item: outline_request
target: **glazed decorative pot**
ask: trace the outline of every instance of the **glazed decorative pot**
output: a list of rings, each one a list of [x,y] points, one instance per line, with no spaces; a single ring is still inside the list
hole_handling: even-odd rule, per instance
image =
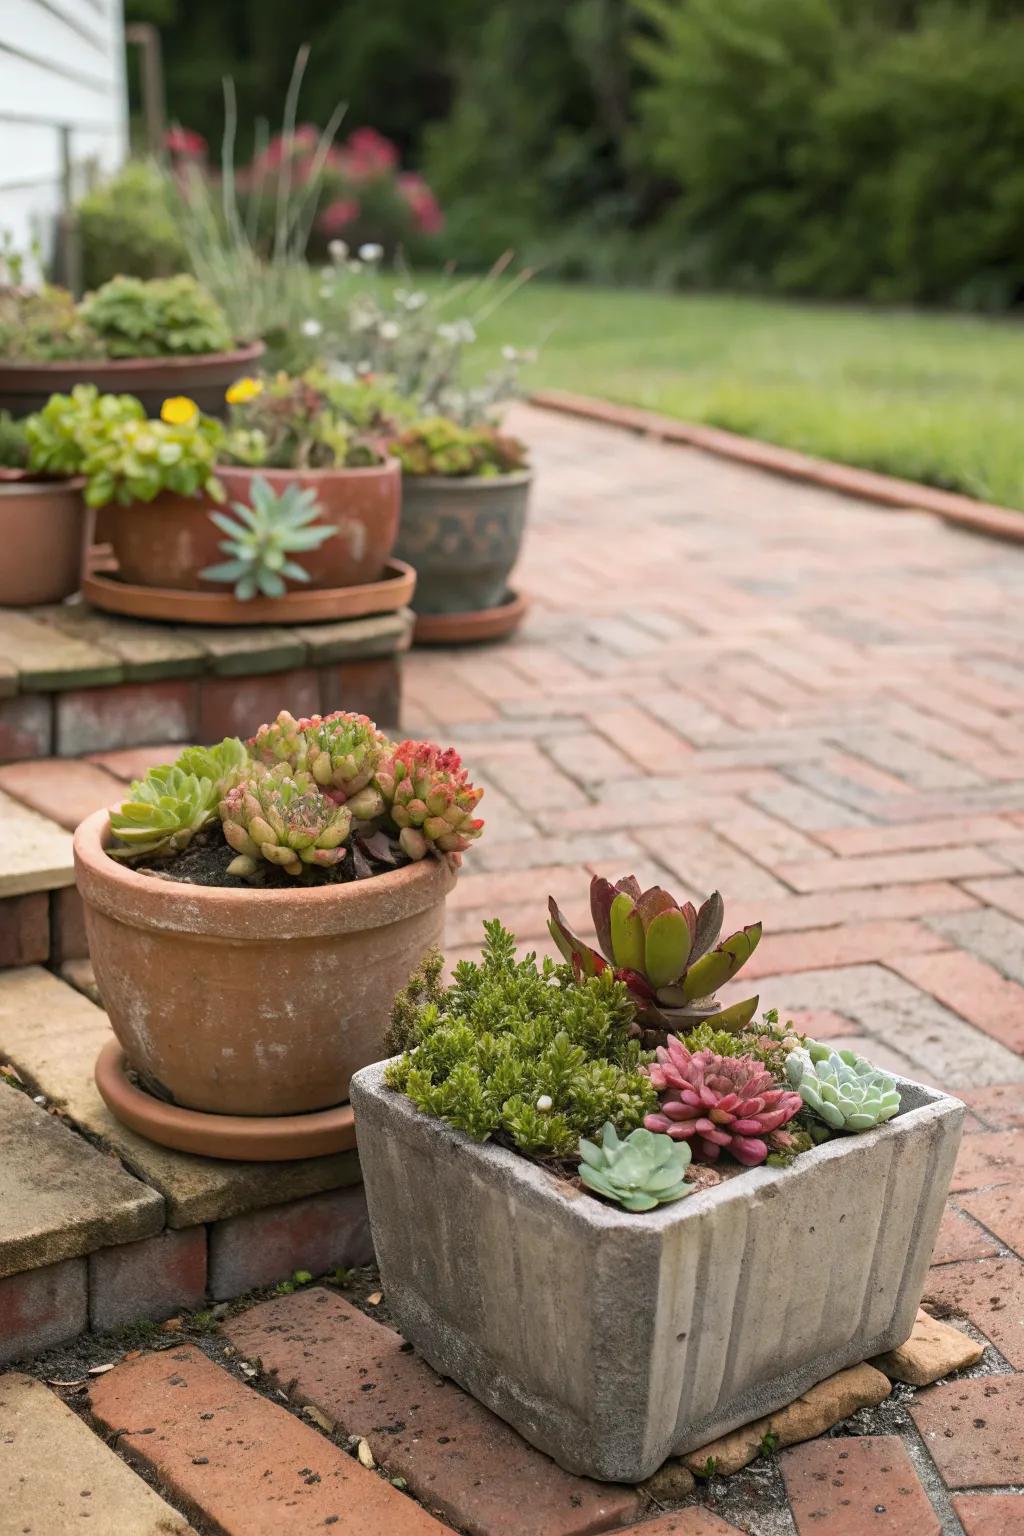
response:
[[[507,597],[509,575],[517,561],[524,536],[532,474],[525,471],[500,476],[459,478],[403,476],[401,521],[395,554],[415,567],[418,579],[413,607],[417,613],[430,614],[475,612],[499,606]]]
[[[427,951],[443,940],[444,901],[457,876],[446,862],[429,859],[355,883],[255,891],[199,886],[148,877],[111,859],[104,850],[110,834],[106,810],[87,817],[74,834],[76,881],[84,903],[89,950],[100,992],[114,1031],[144,1086],[186,1108],[224,1114],[267,1117],[327,1109],[347,1099],[352,1073],[380,1058],[393,1000]]]
[[[310,576],[309,588],[335,588],[361,585],[381,579],[397,536],[402,477],[397,460],[368,467],[300,471],[217,467],[229,503],[251,504],[251,481],[260,475],[279,493],[292,483],[314,491],[321,510],[317,521],[333,526],[338,532],[317,548],[296,556]],[[103,533],[113,546],[121,578],[128,583],[191,591],[227,591],[224,584],[202,580],[200,571],[227,558],[219,547],[224,535],[209,517],[217,505],[205,496],[185,497],[166,491],[151,502],[121,506],[112,504],[103,509]]]
[[[0,477],[0,606],[23,606],[59,602],[79,589],[82,570],[86,522],[82,492],[84,478],[48,481]]]
[[[0,362],[0,406],[19,418],[43,407],[53,392],[67,393],[78,383],[93,383],[103,393],[127,393],[138,397],[149,416],[158,416],[164,399],[181,394],[193,399],[203,413],[221,417],[226,414],[225,389],[241,375],[255,368],[266,349],[261,341],[241,346],[231,351],[189,356],[48,362]]]

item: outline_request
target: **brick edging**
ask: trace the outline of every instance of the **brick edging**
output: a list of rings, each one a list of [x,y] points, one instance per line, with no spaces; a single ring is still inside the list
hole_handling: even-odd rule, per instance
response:
[[[895,510],[925,510],[953,524],[987,536],[1024,544],[1024,513],[888,475],[833,462],[722,429],[670,418],[654,412],[560,390],[543,390],[530,393],[527,401],[536,407],[565,413],[672,442],[681,443],[777,474],[818,485],[838,493],[885,505]]]

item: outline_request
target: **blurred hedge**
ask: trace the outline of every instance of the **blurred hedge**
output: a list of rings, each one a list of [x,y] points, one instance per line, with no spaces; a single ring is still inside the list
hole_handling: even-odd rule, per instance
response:
[[[367,123],[392,137],[438,193],[447,218],[443,253],[464,267],[486,264],[508,247],[553,275],[610,281],[740,287],[822,296],[1005,307],[1024,299],[1024,16],[1019,0],[559,0],[437,0],[427,15],[417,0],[292,0],[286,10],[261,0],[128,0],[128,11],[162,22],[172,112],[216,142],[220,123],[218,76],[229,71],[238,83],[243,123],[261,113],[277,121],[295,48],[307,39],[314,46],[299,117],[323,123],[339,97],[351,101],[345,129]]]

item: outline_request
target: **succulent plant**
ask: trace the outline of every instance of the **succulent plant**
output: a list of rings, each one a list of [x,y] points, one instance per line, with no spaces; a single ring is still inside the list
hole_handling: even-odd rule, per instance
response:
[[[231,505],[236,517],[215,510],[208,516],[227,537],[218,545],[229,559],[204,568],[199,574],[204,580],[233,583],[234,596],[240,601],[249,601],[259,593],[272,598],[286,595],[286,578],[304,583],[310,580],[308,572],[290,556],[316,548],[337,533],[337,528],[315,522],[321,510],[312,490],[304,490],[295,482],[290,482],[284,491],[277,493],[262,476],[255,476],[250,487],[251,505],[236,501]]]
[[[604,1126],[600,1145],[587,1139],[580,1139],[580,1178],[588,1188],[632,1212],[648,1211],[660,1204],[672,1202],[692,1193],[693,1186],[685,1183],[684,1178],[692,1156],[690,1146],[644,1128],[634,1129],[624,1140],[620,1140],[613,1124],[608,1121]]]
[[[724,913],[722,898],[716,890],[698,910],[689,902],[680,905],[668,892],[656,886],[643,892],[635,876],[625,877],[614,883],[595,875],[590,886],[591,912],[601,951],[595,950],[572,931],[553,897],[549,897],[549,932],[578,977],[597,974],[610,965],[628,988],[635,1002],[639,1024],[649,1026],[649,1044],[663,1043],[667,1030],[678,1031],[711,1016],[717,1029],[737,1030],[747,1027],[757,1008],[758,996],[722,1009],[714,996],[718,988],[737,974],[756,948],[762,931],[760,922],[743,928],[719,943]]]
[[[708,1161],[716,1161],[723,1147],[747,1167],[764,1163],[770,1149],[766,1137],[795,1116],[804,1103],[799,1093],[780,1087],[760,1062],[750,1056],[724,1057],[705,1049],[692,1054],[677,1038],[670,1036],[666,1046],[657,1050],[655,1061],[646,1070],[659,1095],[659,1110],[644,1117],[645,1128],[693,1143],[694,1153]]]
[[[901,1098],[893,1079],[850,1049],[837,1050],[810,1040],[806,1047],[793,1050],[786,1060],[786,1077],[803,1101],[830,1129],[856,1132],[868,1130],[890,1119],[900,1110]]]
[[[130,797],[110,814],[111,830],[121,846],[111,846],[108,851],[112,857],[125,860],[176,853],[185,848],[196,833],[216,817],[219,794],[217,783],[173,764],[151,768],[143,780],[132,781]]]
[[[398,832],[399,845],[409,858],[417,860],[432,852],[448,855],[454,863],[461,862],[461,854],[480,833],[485,823],[472,815],[484,791],[472,785],[455,749],[441,750],[429,743],[406,740],[397,746],[377,771],[374,781],[383,798],[388,813]]]
[[[323,718],[303,722],[308,770],[324,793],[348,805],[354,817],[360,820],[373,820],[384,811],[384,799],[380,790],[371,782],[390,745],[387,738],[366,715],[340,711]]]
[[[279,764],[287,764],[292,772],[304,771],[307,765],[307,746],[305,731],[314,722],[319,722],[322,717],[316,716],[297,719],[286,709],[282,709],[273,721],[260,726],[256,734],[247,741],[249,755],[258,762],[273,767]]]
[[[352,818],[350,810],[323,796],[308,773],[289,774],[285,763],[266,773],[253,775],[237,784],[220,802],[219,811],[226,840],[239,856],[228,867],[229,874],[250,875],[257,869],[260,858],[283,868],[290,876],[301,876],[305,864],[327,869],[342,860]]]
[[[251,770],[251,761],[245,744],[238,737],[226,737],[219,744],[210,747],[192,746],[185,748],[176,760],[175,766],[183,771],[211,781],[217,791],[216,800],[220,800],[234,784]]]

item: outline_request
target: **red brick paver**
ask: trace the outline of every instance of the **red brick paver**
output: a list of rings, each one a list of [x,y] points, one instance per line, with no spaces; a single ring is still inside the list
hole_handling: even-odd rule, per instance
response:
[[[621,1531],[620,1536],[733,1536],[740,1532],[740,1528],[724,1520],[713,1512],[698,1508],[689,1508],[669,1513]]]
[[[1024,1374],[988,1376],[936,1386],[923,1391],[909,1409],[929,1451],[948,1485],[957,1488],[1003,1486],[1019,1482],[1024,1472]]]
[[[1017,1495],[995,1494],[980,1494],[976,1495],[959,1495],[953,1499],[953,1506],[964,1529],[965,1536],[1024,1536],[1024,1497]]]
[[[905,1536],[940,1536],[940,1523],[900,1438],[888,1436],[821,1438],[784,1452],[780,1458],[787,1492],[799,1536]]]
[[[230,1339],[247,1358],[257,1358],[283,1382],[294,1382],[301,1400],[312,1402],[352,1433],[366,1436],[376,1457],[394,1474],[404,1477],[415,1494],[474,1536],[523,1536],[524,1509],[529,1509],[530,1536],[586,1536],[615,1529],[639,1513],[639,1497],[635,1490],[568,1475],[450,1381],[444,1381],[404,1346],[399,1335],[373,1321],[337,1295],[316,1289],[273,1300],[250,1310],[225,1325]]]
[[[323,1527],[359,1532],[359,1536],[440,1536],[445,1528],[422,1508],[287,1411],[243,1385],[192,1347],[127,1360],[97,1381],[91,1390],[91,1412],[128,1458],[152,1471],[176,1501],[205,1515],[211,1527],[227,1536],[304,1536]]]

